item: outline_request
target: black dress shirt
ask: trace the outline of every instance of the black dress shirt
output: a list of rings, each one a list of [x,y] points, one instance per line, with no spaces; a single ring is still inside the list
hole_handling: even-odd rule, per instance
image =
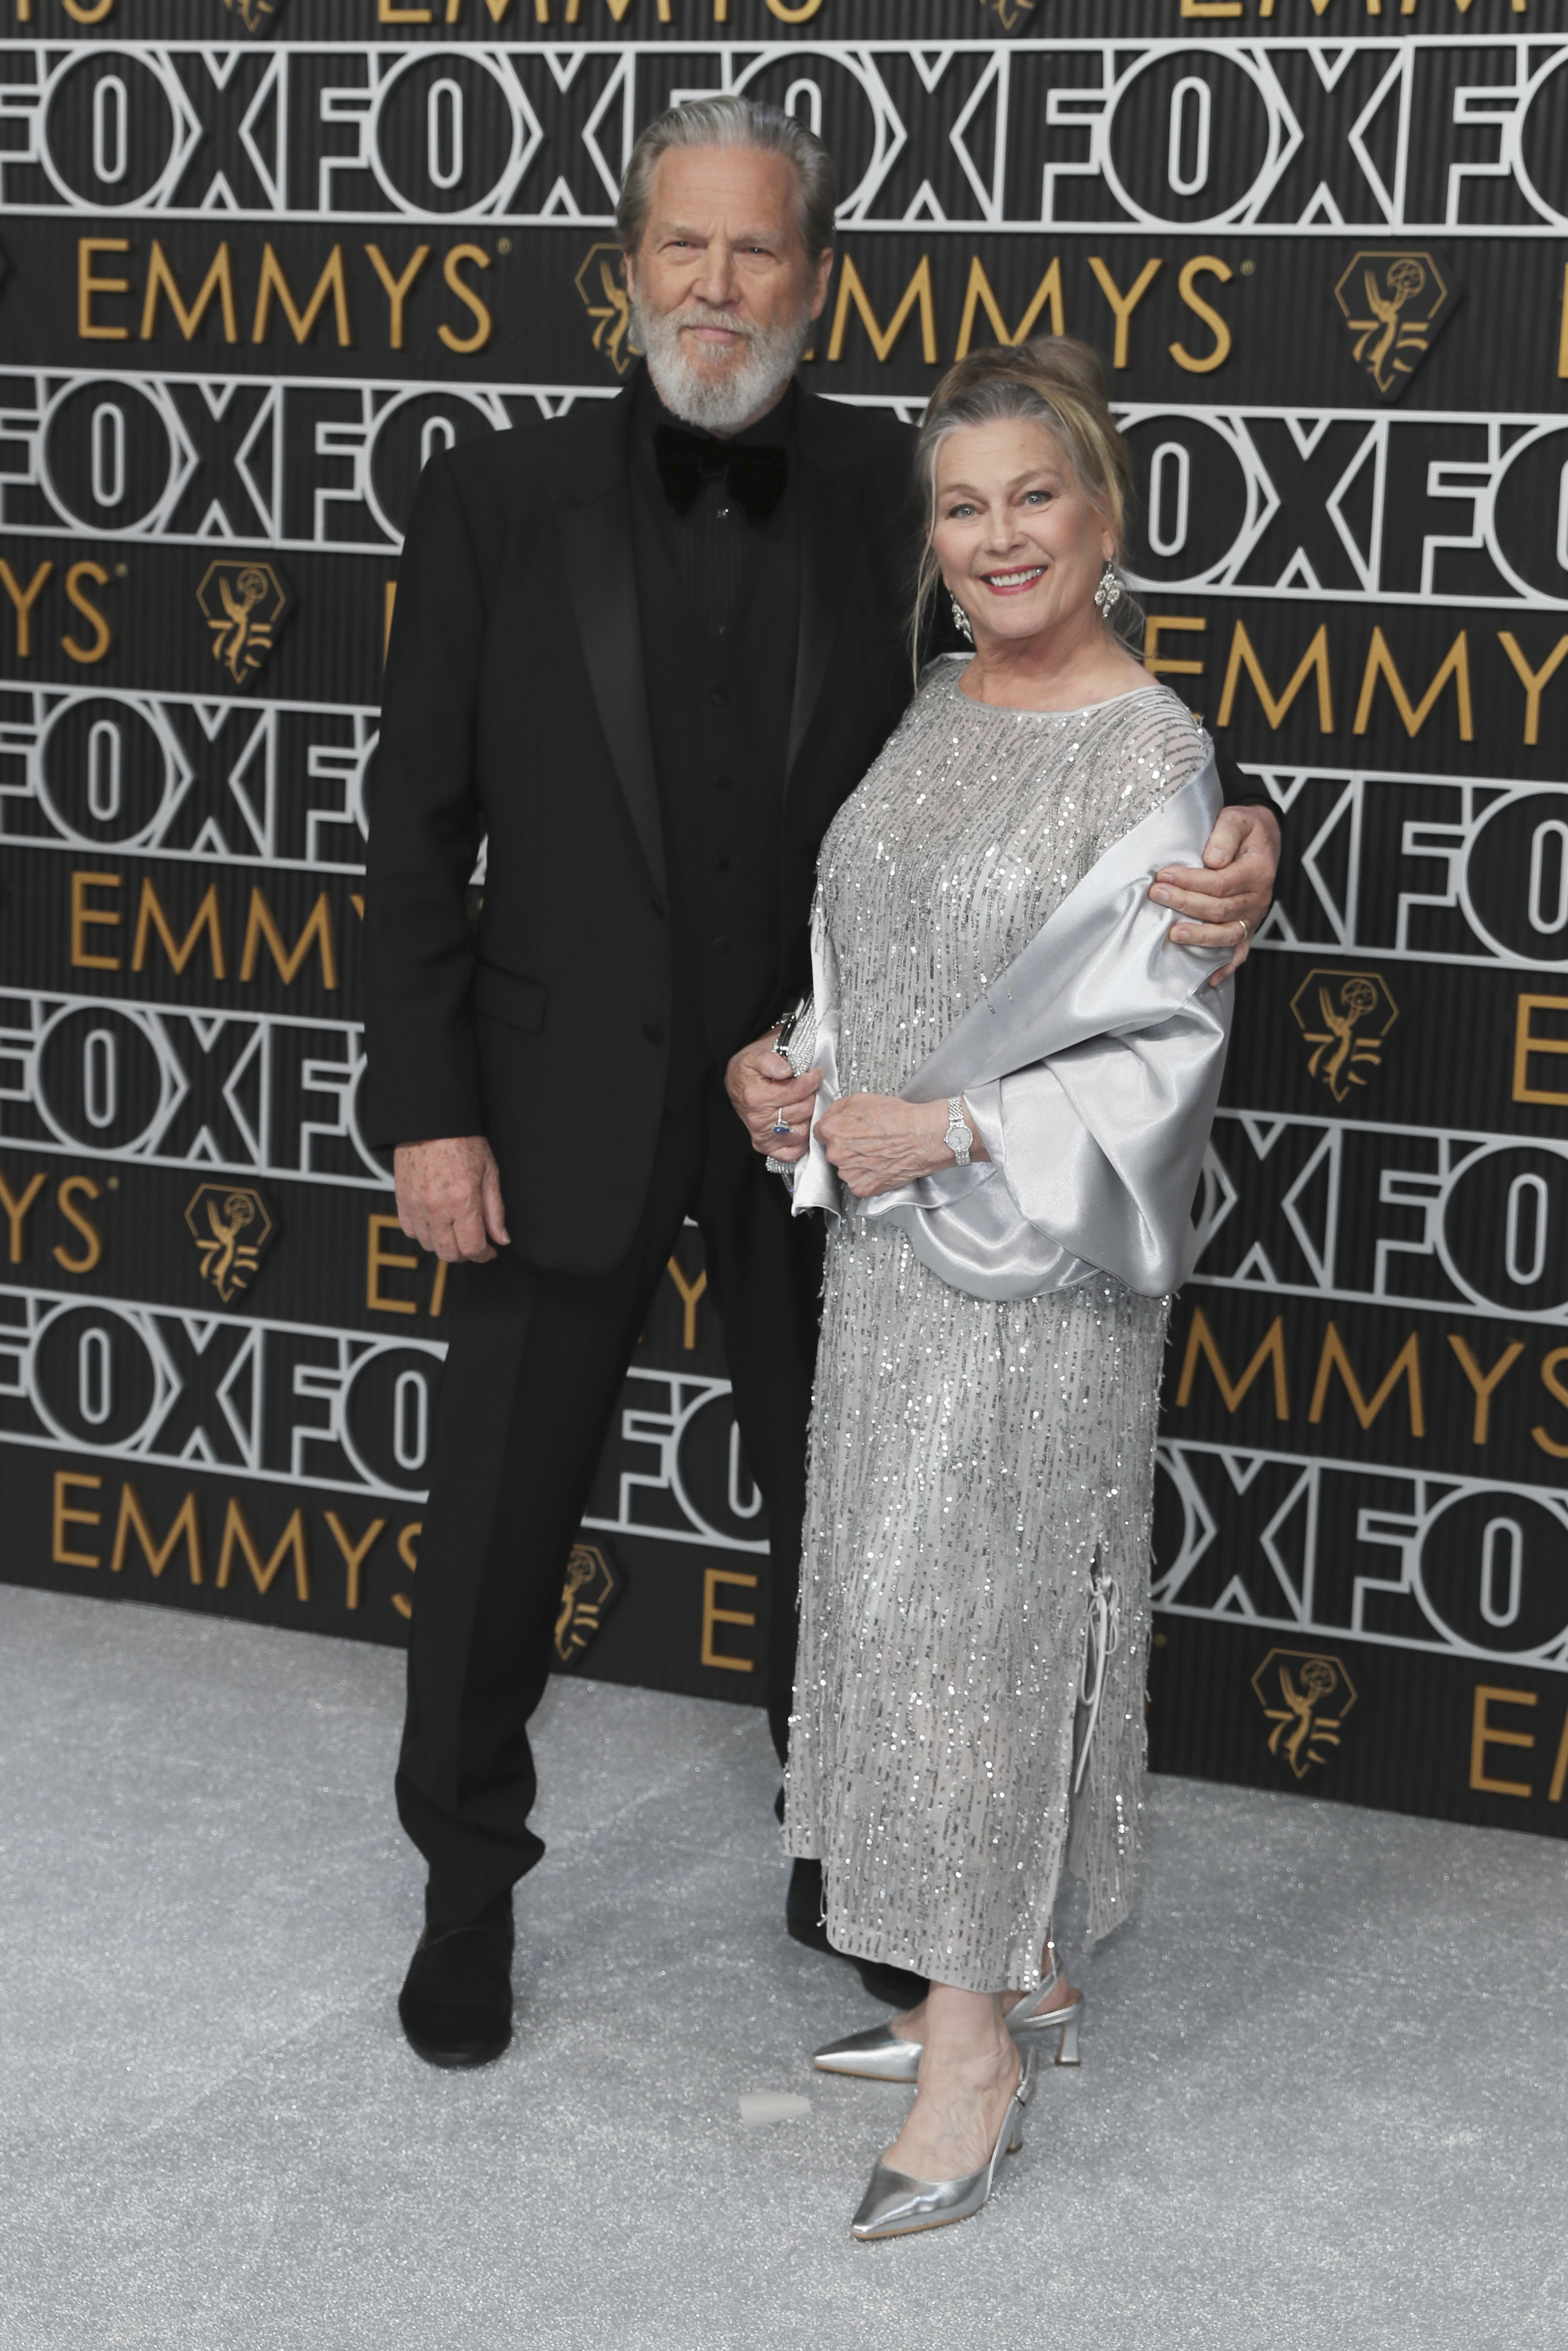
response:
[[[677,512],[660,482],[653,436],[669,418],[644,372],[634,394],[632,446],[633,544],[648,707],[668,869],[674,1001],[668,1100],[678,1106],[708,1072],[760,1031],[779,988],[779,866],[787,741],[795,680],[800,592],[794,387],[768,415],[732,441],[784,448],[788,469],[784,494],[765,519],[749,518],[719,474],[704,479],[685,513]]]
[[[721,637],[732,622],[751,552],[759,538],[777,546],[788,538],[791,500],[788,476],[784,496],[766,521],[751,520],[729,493],[722,475],[704,479],[692,507],[680,515],[664,491],[657,463],[654,440],[661,424],[690,432],[666,411],[644,370],[635,391],[632,443],[633,469],[637,485],[653,515],[661,541],[685,592],[690,611],[706,635]],[[799,465],[793,425],[799,394],[792,382],[781,402],[758,423],[725,439],[726,446],[777,446],[784,450],[788,475]]]

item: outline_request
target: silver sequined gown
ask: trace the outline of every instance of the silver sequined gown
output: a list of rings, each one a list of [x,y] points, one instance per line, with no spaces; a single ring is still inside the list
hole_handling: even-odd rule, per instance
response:
[[[977,1991],[1033,1986],[1067,1842],[1089,1883],[1092,1937],[1117,1924],[1131,1904],[1145,1741],[1143,1708],[1156,1405],[1168,1301],[1139,1295],[1105,1275],[1038,1299],[1001,1303],[961,1294],[920,1263],[899,1230],[852,1214],[831,1222],[803,1544],[801,1622],[787,1793],[787,1849],[823,1861],[828,1934],[838,1949]],[[1183,705],[1157,684],[1083,713],[1042,715],[985,707],[962,695],[956,660],[938,667],[824,840],[819,883],[841,978],[840,1091],[894,1093],[1109,847],[1200,768],[1207,747]],[[1092,1580],[1114,1577],[1122,1622],[1081,1794],[1070,1796]]]

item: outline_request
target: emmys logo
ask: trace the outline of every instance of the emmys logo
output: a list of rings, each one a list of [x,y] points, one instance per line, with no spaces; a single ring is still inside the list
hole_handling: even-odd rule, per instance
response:
[[[622,254],[619,245],[601,242],[591,246],[576,273],[574,283],[591,319],[594,321],[592,346],[609,359],[618,375],[624,375],[632,356],[628,296],[622,274]]]
[[[1010,32],[1034,6],[1034,0],[981,0],[981,5],[987,14],[994,15],[1004,31]]]
[[[1383,1042],[1399,1014],[1381,975],[1361,972],[1343,973],[1314,969],[1304,978],[1291,1000],[1291,1009],[1311,1051],[1309,1073],[1327,1086],[1336,1102],[1344,1102],[1352,1087],[1366,1085],[1366,1070],[1380,1068]]]
[[[1399,396],[1429,350],[1439,326],[1456,306],[1458,298],[1450,276],[1430,251],[1358,251],[1337,283],[1334,293],[1348,329],[1355,337],[1352,356],[1385,398]]]
[[[1341,1725],[1356,1701],[1356,1694],[1342,1661],[1337,1656],[1277,1648],[1270,1651],[1251,1677],[1251,1686],[1273,1728],[1267,1740],[1270,1753],[1285,1759],[1299,1782],[1312,1767],[1329,1761],[1329,1751],[1339,1747]]]
[[[212,633],[212,653],[237,685],[249,684],[273,650],[276,632],[289,604],[288,593],[272,563],[232,560],[210,564],[196,591],[197,601]]]
[[[209,1184],[199,1187],[185,1209],[185,1219],[200,1255],[202,1278],[212,1285],[225,1306],[250,1283],[276,1231],[275,1223],[261,1194],[256,1189]]]
[[[252,34],[267,28],[267,23],[276,13],[272,0],[224,0],[225,6],[239,22],[246,33]]]
[[[556,1653],[563,1667],[576,1663],[594,1637],[622,1588],[620,1580],[602,1548],[578,1543],[570,1554],[554,1636]]]

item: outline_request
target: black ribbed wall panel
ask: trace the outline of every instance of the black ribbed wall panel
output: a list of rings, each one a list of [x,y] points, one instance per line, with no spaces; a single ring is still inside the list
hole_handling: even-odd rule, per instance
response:
[[[628,364],[611,192],[636,130],[679,93],[742,86],[794,107],[832,143],[846,183],[839,284],[806,373],[816,389],[914,414],[954,355],[1033,319],[1098,344],[1137,461],[1147,656],[1275,798],[1287,830],[1277,908],[1242,979],[1237,1040],[1202,1197],[1205,1253],[1173,1317],[1159,1497],[1152,1742],[1159,1767],[1561,1834],[1568,1815],[1568,0],[10,0],[0,68],[0,1456],[8,1578],[396,1643],[418,1601],[418,1521],[444,1328],[441,1285],[397,1233],[387,1175],[356,1129],[364,786],[402,533],[425,453],[613,392]],[[759,1696],[764,1521],[733,1435],[721,1346],[689,1233],[635,1354],[561,1622],[563,1652],[598,1674],[743,1700]],[[586,914],[583,954],[614,956]]]

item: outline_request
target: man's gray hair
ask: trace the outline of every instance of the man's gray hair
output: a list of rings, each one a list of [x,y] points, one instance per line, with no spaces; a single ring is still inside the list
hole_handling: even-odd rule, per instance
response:
[[[629,161],[615,215],[623,249],[634,255],[639,248],[650,209],[653,172],[661,156],[669,151],[733,146],[784,155],[795,167],[798,180],[797,222],[808,256],[813,260],[833,247],[839,191],[836,171],[829,151],[814,134],[779,109],[736,94],[720,94],[673,108],[652,122],[638,138]]]

